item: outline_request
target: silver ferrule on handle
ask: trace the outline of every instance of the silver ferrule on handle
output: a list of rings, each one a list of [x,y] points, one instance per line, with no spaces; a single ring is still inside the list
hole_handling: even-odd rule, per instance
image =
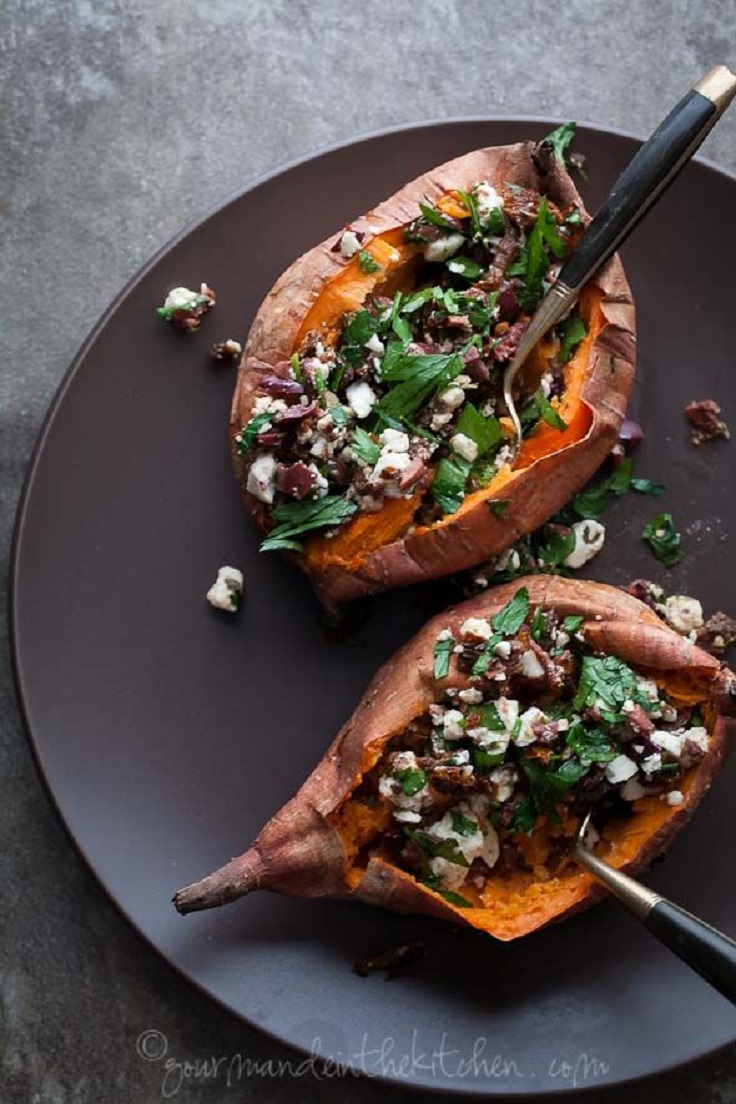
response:
[[[736,95],[736,79],[731,71],[724,65],[718,65],[694,85],[694,90],[709,99],[715,106],[719,115],[723,113],[730,104]]]
[[[575,860],[598,880],[634,914],[641,920],[645,920],[653,907],[662,900],[661,896],[622,872],[613,867],[592,853],[579,841],[576,845],[574,853]]]

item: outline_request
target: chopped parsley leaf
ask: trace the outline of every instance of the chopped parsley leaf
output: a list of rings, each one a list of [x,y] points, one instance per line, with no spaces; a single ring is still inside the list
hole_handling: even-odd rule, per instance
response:
[[[673,516],[668,513],[661,513],[647,523],[642,533],[643,539],[647,541],[657,559],[667,567],[673,567],[683,556],[681,534],[675,530]]]
[[[280,549],[300,550],[300,544],[292,539],[304,533],[341,524],[355,513],[357,506],[353,503],[340,496],[326,496],[320,499],[287,502],[275,507],[272,512],[272,516],[277,523],[262,543],[260,551],[270,551]]]
[[[445,638],[439,639],[435,642],[434,651],[434,664],[433,673],[435,679],[442,679],[448,675],[450,667],[450,660],[455,644],[454,637],[450,636]]]
[[[379,270],[381,266],[371,255],[367,250],[361,250],[358,255],[358,262],[360,270],[367,274],[373,273]]]

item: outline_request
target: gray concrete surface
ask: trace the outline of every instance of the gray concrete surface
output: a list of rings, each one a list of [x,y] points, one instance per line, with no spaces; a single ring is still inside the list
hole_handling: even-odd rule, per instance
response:
[[[512,5],[480,0],[314,0],[158,0],[6,0],[0,12],[2,133],[0,148],[0,318],[0,536],[3,571],[7,568],[12,518],[21,480],[41,418],[73,354],[96,317],[144,259],[189,219],[266,170],[323,145],[383,126],[467,114],[532,114],[578,118],[646,133],[692,80],[719,61],[736,61],[734,0],[695,4],[688,0],[570,0],[565,6],[518,0]],[[253,1077],[230,1086],[195,1069],[162,1081],[162,1064],[141,1059],[135,1041],[146,1028],[163,1032],[175,1062],[239,1054],[260,1061],[289,1054],[206,1000],[156,958],[119,917],[73,850],[39,782],[20,726],[4,639],[0,644],[0,977],[0,1099],[7,1104],[77,1104],[156,1100],[317,1102],[338,1097],[347,1102],[405,1099],[405,1093],[365,1083],[320,1081],[314,1077]],[[736,1102],[736,1051],[624,1093],[589,1095],[588,1100]],[[736,111],[709,141],[706,153],[727,168],[736,169]]]

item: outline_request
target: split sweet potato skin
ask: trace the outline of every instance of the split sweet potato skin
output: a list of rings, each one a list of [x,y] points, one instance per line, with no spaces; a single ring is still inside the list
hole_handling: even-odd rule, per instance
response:
[[[604,893],[583,870],[529,886],[524,892],[501,894],[492,908],[458,908],[402,870],[375,856],[363,871],[356,868],[338,828],[338,813],[360,779],[378,760],[387,741],[436,700],[438,684],[433,676],[433,652],[437,634],[446,627],[456,634],[467,617],[493,617],[522,585],[528,588],[531,606],[557,610],[562,616],[583,614],[585,640],[595,649],[613,654],[663,680],[685,697],[691,688],[713,707],[714,718],[709,748],[702,760],[690,769],[683,783],[685,801],[675,808],[653,797],[637,803],[634,816],[607,836],[607,862],[635,874],[666,848],[708,790],[736,727],[736,677],[714,658],[669,629],[645,604],[609,585],[545,576],[524,578],[477,596],[434,618],[375,674],[361,701],[305,784],[265,827],[250,850],[207,878],[178,892],[174,900],[181,913],[222,905],[260,887],[297,896],[350,897],[397,911],[433,915],[485,931],[503,941],[517,938],[587,907]],[[455,684],[464,677],[451,670],[448,679]]]
[[[469,568],[499,553],[547,520],[600,466],[616,440],[633,384],[635,357],[635,317],[631,293],[618,257],[614,257],[588,285],[580,308],[587,313],[591,335],[578,352],[576,378],[563,401],[562,415],[570,426],[564,434],[543,425],[539,443],[527,442],[527,461],[522,456],[512,472],[503,472],[484,491],[471,494],[458,512],[429,527],[419,528],[405,536],[413,510],[392,521],[387,513],[380,541],[371,540],[365,526],[381,526],[381,512],[370,519],[356,518],[343,528],[353,539],[330,541],[314,536],[295,560],[308,572],[320,600],[329,609],[340,602]],[[319,305],[330,295],[330,285],[347,265],[355,265],[333,250],[337,233],[299,258],[273,286],[256,316],[245,347],[232,404],[230,435],[234,438],[250,418],[262,374],[280,372],[306,330],[329,313]],[[546,193],[562,209],[576,203],[585,216],[582,201],[569,175],[554,158],[540,161],[532,142],[475,151],[427,172],[350,225],[365,236],[364,247],[387,240],[400,246],[404,227],[416,216],[420,200],[434,202],[454,189],[466,189],[482,179],[501,189],[507,180]],[[262,528],[268,529],[268,514],[262,503],[243,490],[244,505]],[[247,477],[248,460],[234,455],[235,470],[243,488]],[[502,519],[488,508],[490,502],[501,499],[507,503]],[[367,295],[366,276],[355,281]],[[356,291],[354,309],[361,304]]]

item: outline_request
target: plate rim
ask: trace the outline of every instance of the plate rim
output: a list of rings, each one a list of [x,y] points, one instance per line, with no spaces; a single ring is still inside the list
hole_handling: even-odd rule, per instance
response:
[[[554,127],[568,121],[564,118],[535,115],[493,115],[476,114],[401,123],[358,133],[352,137],[321,145],[260,174],[195,214],[174,234],[155,250],[121,287],[90,328],[57,385],[40,424],[22,481],[14,516],[7,579],[9,647],[13,686],[23,729],[44,790],[68,840],[109,903],[132,930],[169,968],[226,1012],[271,1040],[299,1054],[310,1056],[310,1050],[291,1041],[272,1028],[261,1026],[237,1010],[176,963],[143,931],[106,884],[80,840],[76,838],[61,809],[44,766],[42,754],[31,727],[27,711],[18,634],[18,578],[20,551],[26,526],[29,503],[46,443],[66,394],[94,342],[128,296],[167,254],[211,219],[258,188],[287,173],[322,156],[396,134],[456,127],[469,124],[528,124]],[[652,1081],[658,1077],[694,1067],[709,1059],[725,1053],[736,1040],[735,1034],[734,1039],[683,1061],[677,1061],[652,1072],[620,1078],[602,1085],[587,1085],[571,1088],[563,1084],[528,1094],[500,1092],[491,1094],[472,1085],[429,1085],[392,1076],[362,1074],[354,1067],[351,1074],[365,1080],[398,1087],[413,1093],[431,1091],[457,1099],[483,1095],[500,1100],[555,1099],[561,1096],[580,1096]],[[637,131],[585,121],[576,121],[577,130],[599,133],[641,144],[646,140]],[[736,185],[736,173],[709,158],[698,155],[690,159]],[[330,1058],[312,1055],[319,1062]]]

